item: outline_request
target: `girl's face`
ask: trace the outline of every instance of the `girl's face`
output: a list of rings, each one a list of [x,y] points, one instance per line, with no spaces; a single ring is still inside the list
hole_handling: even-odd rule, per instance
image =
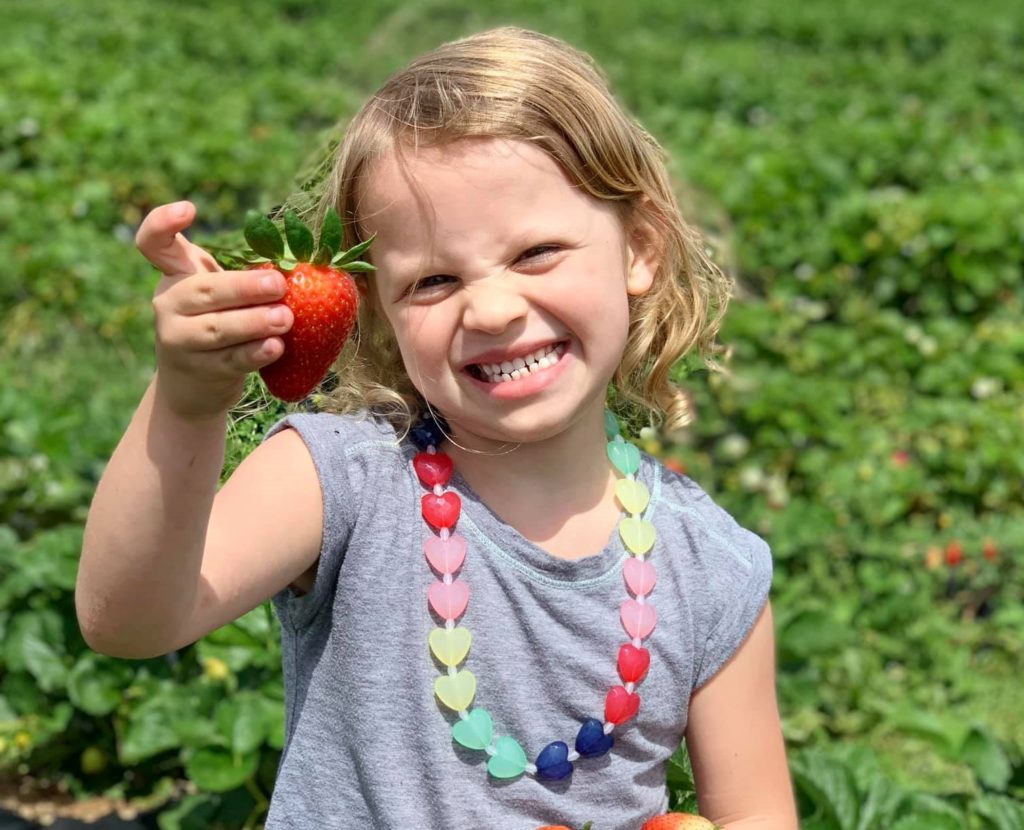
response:
[[[359,208],[366,231],[379,234],[372,247],[376,299],[395,335],[408,373],[419,392],[446,417],[459,440],[542,441],[574,426],[600,421],[608,384],[620,360],[628,330],[628,295],[648,291],[657,265],[649,234],[627,234],[615,207],[576,189],[548,154],[526,142],[481,138],[406,153],[401,163],[391,155],[370,167]]]

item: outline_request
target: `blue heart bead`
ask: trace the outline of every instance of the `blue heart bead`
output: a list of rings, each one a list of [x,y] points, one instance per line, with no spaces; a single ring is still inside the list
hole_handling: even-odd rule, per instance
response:
[[[610,734],[605,734],[602,722],[591,717],[585,721],[580,729],[575,742],[576,751],[583,757],[598,757],[611,749],[614,743],[614,737]]]
[[[446,421],[439,416],[435,419],[428,414],[422,421],[411,429],[409,435],[410,439],[420,450],[425,451],[428,446],[439,446],[445,436],[445,432],[449,429]]]
[[[572,763],[567,760],[568,747],[564,742],[556,741],[547,745],[538,756],[536,761],[537,773],[538,778],[550,780],[561,780],[572,774],[574,768]]]

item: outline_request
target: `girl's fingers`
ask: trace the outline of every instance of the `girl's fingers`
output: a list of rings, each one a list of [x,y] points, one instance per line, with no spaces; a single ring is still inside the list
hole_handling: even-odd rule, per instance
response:
[[[285,296],[286,284],[284,277],[277,271],[261,269],[250,271],[222,271],[210,274],[197,274],[167,286],[161,294],[162,301],[168,304],[174,313],[184,315],[195,315],[274,302]]]
[[[187,316],[174,315],[162,325],[158,319],[157,338],[162,348],[183,355],[198,353],[214,352],[282,335],[291,328],[293,317],[291,310],[282,304],[276,304]]]
[[[195,217],[195,207],[188,200],[157,207],[145,217],[136,235],[135,241],[138,248],[147,260],[167,276],[179,276],[204,271],[221,270],[209,253],[188,241],[181,232],[191,225]]]

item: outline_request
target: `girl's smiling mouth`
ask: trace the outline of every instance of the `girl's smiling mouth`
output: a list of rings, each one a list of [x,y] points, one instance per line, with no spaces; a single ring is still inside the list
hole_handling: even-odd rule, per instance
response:
[[[469,364],[466,369],[474,378],[492,383],[511,382],[538,372],[557,363],[565,351],[567,345],[564,341],[543,347],[520,357],[495,363],[486,362]]]
[[[572,359],[568,341],[557,341],[515,358],[495,363],[485,361],[466,365],[463,370],[474,381],[474,385],[493,397],[505,399],[530,395],[549,385]]]

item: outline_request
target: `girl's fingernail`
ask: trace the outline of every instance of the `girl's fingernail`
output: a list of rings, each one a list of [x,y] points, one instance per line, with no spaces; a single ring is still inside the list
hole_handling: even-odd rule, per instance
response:
[[[171,208],[171,215],[175,218],[182,218],[187,214],[189,202],[185,201],[180,201],[173,204]]]

